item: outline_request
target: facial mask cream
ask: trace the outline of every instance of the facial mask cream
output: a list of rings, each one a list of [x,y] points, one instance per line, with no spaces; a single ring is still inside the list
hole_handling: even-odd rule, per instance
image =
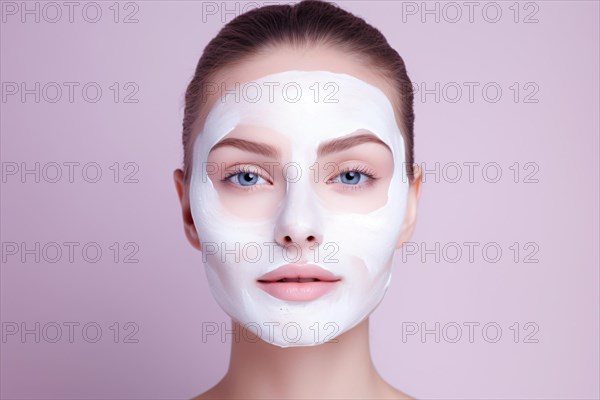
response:
[[[317,345],[332,339],[354,327],[368,316],[382,300],[390,282],[392,271],[392,259],[405,216],[409,186],[405,173],[405,146],[388,97],[379,89],[353,76],[323,71],[287,71],[262,77],[225,94],[215,103],[194,143],[192,173],[190,180],[190,200],[192,216],[202,245],[203,259],[211,290],[218,303],[228,315],[255,333],[263,340],[280,347]],[[252,127],[256,133],[253,141],[268,142],[270,132],[276,132],[283,138],[291,158],[280,161],[294,166],[287,170],[284,194],[274,207],[263,210],[258,217],[244,217],[244,211],[224,204],[223,198],[207,173],[210,149],[240,126]],[[390,148],[393,156],[393,172],[383,205],[367,212],[353,211],[351,194],[344,197],[345,206],[329,202],[322,192],[334,189],[317,183],[311,168],[316,164],[318,146],[328,141],[345,137],[357,131],[372,133]],[[320,238],[322,242],[303,254],[299,263],[313,264],[341,278],[334,288],[318,298],[308,301],[286,301],[269,294],[257,284],[257,279],[281,266],[292,263],[275,236],[295,227]],[[241,202],[245,195],[239,191]]]

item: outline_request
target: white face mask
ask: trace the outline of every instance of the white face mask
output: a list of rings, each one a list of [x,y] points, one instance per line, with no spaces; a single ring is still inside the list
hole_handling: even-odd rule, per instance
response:
[[[202,246],[204,264],[213,296],[228,315],[267,342],[281,347],[317,345],[330,340],[354,327],[366,318],[383,299],[391,278],[393,256],[405,216],[409,186],[405,171],[405,147],[390,101],[381,90],[350,75],[321,71],[287,71],[267,76],[240,87],[242,95],[228,93],[215,103],[195,141],[190,189],[191,212]],[[290,158],[279,163],[277,168],[287,165],[287,182],[276,175],[282,195],[274,206],[256,213],[228,207],[207,173],[212,166],[207,164],[210,149],[235,128],[244,126],[256,130],[252,141],[268,143],[271,131],[283,138]],[[323,183],[323,175],[317,181],[313,172],[319,144],[353,134],[359,130],[374,134],[392,150],[394,175],[388,176],[387,198],[375,207],[366,211],[350,193],[327,195],[333,188]],[[335,283],[313,282],[311,289],[301,290],[302,283],[257,283],[258,278],[284,265],[296,263],[301,271],[304,264],[315,265],[342,279]],[[286,251],[276,240],[276,234],[287,235],[292,227],[303,227],[298,231],[319,238],[321,243],[309,250],[295,246]],[[248,196],[248,204],[254,207],[261,202],[250,201],[250,195],[240,191],[237,196]],[[283,285],[296,285],[294,290],[282,289]],[[336,196],[344,201],[330,203]],[[257,88],[261,89],[262,95],[257,99]],[[269,290],[265,285],[278,288]]]

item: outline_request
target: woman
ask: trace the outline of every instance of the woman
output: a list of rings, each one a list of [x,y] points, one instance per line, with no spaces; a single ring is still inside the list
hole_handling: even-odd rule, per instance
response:
[[[369,352],[368,317],[383,298],[391,277],[393,253],[411,236],[415,225],[421,171],[413,165],[413,92],[401,57],[390,47],[381,33],[359,18],[331,4],[318,1],[304,1],[295,5],[270,6],[250,11],[229,22],[207,46],[187,90],[183,127],[184,167],[174,172],[187,238],[202,254],[212,293],[243,338],[232,342],[230,369],[221,381],[198,398],[410,398],[384,381],[374,367]]]

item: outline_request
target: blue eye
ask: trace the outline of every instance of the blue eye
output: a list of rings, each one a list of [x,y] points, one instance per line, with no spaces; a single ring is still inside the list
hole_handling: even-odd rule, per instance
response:
[[[237,181],[241,186],[250,186],[254,185],[258,181],[260,177],[256,174],[247,172],[245,173],[239,173],[232,176],[238,178],[233,180]]]
[[[361,177],[363,177],[367,178],[366,175],[361,174],[360,172],[354,171],[350,171],[339,175],[340,178],[341,176],[341,182],[344,183],[348,184],[355,185],[361,182]]]
[[[264,183],[268,183],[267,181],[255,172],[257,168],[248,168],[245,166],[236,166],[235,170],[224,178],[224,180],[229,181],[237,185],[247,187],[252,186],[256,186],[256,183],[261,179]]]
[[[330,182],[335,183],[340,182],[346,185],[356,185],[364,183],[366,181],[370,181],[378,178],[375,178],[375,173],[363,167],[356,167],[354,168],[349,168],[342,171],[340,173],[335,179]]]

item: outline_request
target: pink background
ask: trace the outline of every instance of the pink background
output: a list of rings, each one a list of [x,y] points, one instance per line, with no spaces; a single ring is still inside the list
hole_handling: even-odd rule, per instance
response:
[[[396,256],[395,274],[384,301],[372,316],[372,353],[376,367],[391,384],[418,398],[599,398],[599,117],[599,4],[595,1],[517,3],[519,15],[516,23],[514,2],[496,2],[503,14],[497,23],[485,21],[495,17],[495,5],[479,2],[471,23],[464,3],[460,21],[451,23],[457,12],[445,3],[426,2],[427,8],[439,7],[440,17],[402,14],[426,3],[349,1],[337,3],[379,28],[406,61],[411,80],[432,90],[437,82],[449,89],[436,103],[434,94],[416,98],[416,161],[432,169],[437,161],[441,166],[479,162],[473,182],[469,182],[465,166],[460,182],[450,183],[456,169],[447,169],[437,183],[431,173],[424,184],[414,242],[430,249],[450,243],[480,242],[471,263],[465,250],[457,263],[448,262],[455,254],[451,248],[437,263],[433,255]],[[47,166],[47,178],[55,176],[50,163],[79,162],[73,184],[68,181],[66,166],[59,182],[7,174],[2,184],[1,205],[3,256],[1,271],[1,319],[3,327],[55,323],[63,326],[63,338],[52,344],[53,329],[36,344],[34,336],[7,335],[1,344],[1,398],[189,398],[211,387],[226,372],[231,337],[202,341],[202,322],[230,322],[210,295],[200,257],[185,239],[171,172],[181,163],[180,135],[184,92],[203,48],[222,25],[223,2],[203,4],[218,14],[208,15],[199,1],[142,1],[120,6],[119,24],[113,21],[112,2],[98,2],[103,14],[97,24],[84,21],[81,2],[69,23],[67,7],[56,24],[29,15],[25,23],[4,9],[1,31],[1,81],[43,85],[49,82],[98,82],[104,93],[97,103],[86,102],[76,88],[73,104],[65,90],[57,103],[9,95],[1,104],[1,160],[5,174],[13,163]],[[79,242],[72,264],[65,253],[56,264],[8,254],[7,243],[46,243]],[[429,328],[462,325],[464,337],[452,344],[453,329],[436,344],[434,335],[402,337],[403,327],[412,322]],[[98,343],[89,343],[81,337],[81,326],[94,321],[104,330]],[[91,184],[81,178],[81,164],[100,163],[103,178]],[[99,263],[86,262],[80,250],[88,242],[97,242],[104,252]],[[502,178],[495,184],[482,179],[482,165],[493,162],[501,166]],[[496,242],[504,252],[497,263],[487,262],[480,253],[484,244]],[[487,343],[480,328],[487,323],[497,323],[503,334],[497,343]],[[503,93],[498,102],[486,101],[480,89],[488,82],[497,82]],[[138,263],[123,263],[126,242],[136,242]],[[138,84],[137,103],[123,103],[127,81]],[[138,343],[124,343],[125,323],[136,323]],[[136,163],[138,183],[123,183],[127,162]],[[524,263],[527,242],[537,243],[536,263]],[[524,183],[527,162],[537,164],[536,183]],[[525,343],[527,322],[537,324],[536,343]],[[65,322],[78,322],[73,343],[68,342]],[[473,343],[469,343],[466,322],[478,322]],[[464,88],[461,100],[453,101],[452,81]],[[245,4],[228,2],[228,21]],[[116,241],[122,247],[116,264],[109,246]],[[472,103],[464,82],[478,82]],[[122,91],[116,104],[110,86],[117,81]],[[121,335],[115,344],[110,326],[117,321]],[[537,88],[537,103],[525,102],[525,95]],[[119,162],[120,182],[114,184],[112,165]],[[138,23],[121,22],[134,9]],[[512,327],[518,321],[520,336],[515,344]],[[519,162],[519,183],[514,183],[514,162]],[[509,246],[519,242],[518,262]],[[538,22],[523,22],[531,12]],[[55,10],[46,9],[46,18],[54,18]]]

